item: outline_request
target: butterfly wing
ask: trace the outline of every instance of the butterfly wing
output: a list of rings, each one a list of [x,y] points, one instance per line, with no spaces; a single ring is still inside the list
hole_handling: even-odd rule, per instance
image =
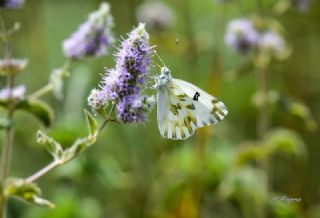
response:
[[[172,94],[171,90],[165,90],[157,93],[157,115],[158,125],[161,135],[166,138],[179,140],[180,139],[185,139],[191,136],[194,132],[196,128],[196,124],[195,117],[190,115],[188,117],[188,109],[183,106],[180,102],[179,98]],[[194,123],[188,121],[185,119],[193,119]]]
[[[203,122],[201,122],[199,127],[212,124],[215,124],[219,122],[224,119],[224,118],[228,113],[227,107],[225,106],[223,102],[220,101],[215,97],[209,94],[203,90],[196,86],[192,84],[182,80],[178,79],[173,79],[173,83],[180,87],[180,88],[188,97],[192,98],[194,104],[197,105],[196,110],[198,116],[197,117]]]
[[[223,119],[227,112],[225,105],[214,97],[205,92],[199,88],[191,84],[181,80],[173,79],[173,81],[168,84],[167,88],[158,92],[157,97],[158,124],[161,135],[166,138],[179,140],[187,138],[194,134],[195,130],[200,127],[216,123]]]

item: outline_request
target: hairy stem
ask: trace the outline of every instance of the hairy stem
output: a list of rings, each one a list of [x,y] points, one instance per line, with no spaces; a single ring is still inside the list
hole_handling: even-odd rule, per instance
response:
[[[32,175],[26,179],[27,182],[31,182],[30,183],[35,181],[46,174],[54,169],[60,165],[64,164],[60,161],[55,160],[49,164]]]
[[[54,88],[52,84],[50,84],[50,83],[46,85],[35,92],[28,97],[31,99],[35,99],[40,97],[49,92],[53,90],[53,88]]]
[[[31,99],[35,99],[40,97],[48,93],[54,89],[54,88],[53,84],[49,83],[47,84],[38,90],[33,93],[34,94],[29,95],[30,100]],[[71,60],[67,60],[69,61],[66,61],[61,69],[67,71],[69,69],[71,62]]]
[[[73,157],[66,160],[55,160],[50,163],[32,175],[25,179],[28,182],[33,182],[37,180],[48,173],[56,168],[61,165],[63,165],[68,162],[75,158],[76,156]],[[107,124],[107,123],[111,121],[112,122],[115,120],[111,118],[111,115],[115,107],[113,104],[106,118],[102,124],[98,127],[97,133],[95,137],[97,137],[99,136],[101,132]]]
[[[0,208],[0,218],[6,218],[6,210],[7,200],[3,193],[4,186],[9,172],[10,154],[13,138],[13,127],[12,129],[14,112],[15,107],[14,102],[11,102],[8,108],[8,112],[7,117],[9,124],[6,128],[4,132],[1,160],[1,171],[0,178],[2,190],[1,189]],[[4,19],[4,14],[3,10],[0,10],[0,24],[2,40],[3,47],[4,59],[10,66],[11,56],[11,49],[10,45],[9,36],[6,29]],[[10,90],[14,87],[15,83],[15,76],[9,74],[6,79],[7,81],[7,86]],[[9,92],[8,98],[11,99],[12,92]]]

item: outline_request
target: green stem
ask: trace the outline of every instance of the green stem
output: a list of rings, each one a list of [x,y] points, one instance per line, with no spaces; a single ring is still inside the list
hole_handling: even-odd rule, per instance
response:
[[[32,175],[25,179],[28,182],[33,182],[37,180],[51,171],[60,166],[70,161],[76,157],[75,155],[74,157],[70,158],[65,161],[61,160],[55,160],[50,163]],[[113,121],[115,120],[111,118],[111,115],[115,107],[113,104],[106,118],[102,124],[98,127],[97,134],[95,137],[98,137],[102,131],[109,121]]]
[[[97,133],[97,137],[98,137],[108,122],[114,122],[115,120],[111,118],[111,115],[115,108],[115,104],[112,104],[112,105],[109,112],[104,121],[98,128]]]
[[[31,99],[35,99],[40,97],[41,96],[42,96],[47,93],[53,90],[54,86],[53,88],[53,85],[49,83],[49,84],[46,85],[35,92],[28,97]]]
[[[10,155],[10,151],[12,146],[13,136],[13,130],[12,126],[15,107],[14,102],[11,102],[8,109],[7,120],[8,118],[9,123],[4,132],[3,143],[2,147],[1,170],[0,178],[2,190],[1,189],[0,208],[0,218],[6,218],[6,210],[7,200],[3,193],[4,186],[9,172]],[[10,46],[9,37],[7,33],[4,21],[4,15],[2,9],[0,12],[0,24],[2,37],[2,41],[4,50],[4,58],[9,64],[11,60],[11,51]],[[7,77],[7,86],[10,90],[14,88],[15,82],[15,76],[9,75]],[[8,98],[11,98],[12,93],[10,91]]]
[[[267,73],[265,69],[264,68],[260,68],[258,71],[258,76],[257,74],[258,79],[259,95],[260,93],[261,101],[261,105],[260,105],[258,117],[257,122],[257,135],[260,140],[262,140],[268,130],[269,123],[268,114],[268,97],[267,78]]]
[[[53,90],[54,87],[53,84],[49,83],[48,84],[31,94],[30,94],[28,98],[31,99],[35,99],[40,97],[44,95]],[[61,71],[62,70],[68,70],[69,66],[70,68],[71,60],[67,60],[69,61],[66,61],[62,67]]]
[[[261,105],[259,105],[259,110],[257,120],[257,136],[260,141],[263,141],[269,127],[269,121],[268,100],[268,83],[267,72],[265,67],[259,67],[257,71],[257,83],[259,91],[259,95],[261,98]],[[265,184],[265,190],[268,194],[269,192],[269,166],[268,159],[266,158],[260,162],[262,168],[265,173],[265,177],[263,180],[263,184]],[[268,213],[266,203],[261,210],[256,210],[260,212],[258,212],[257,217],[262,217],[260,218],[268,217]]]
[[[59,166],[63,164],[61,161],[55,160],[49,164],[38,171],[32,175],[27,178],[26,181],[30,183],[35,181],[46,174],[54,169]]]

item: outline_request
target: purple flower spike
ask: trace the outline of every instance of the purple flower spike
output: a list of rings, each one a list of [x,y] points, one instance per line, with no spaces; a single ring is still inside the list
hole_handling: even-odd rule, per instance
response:
[[[115,56],[116,62],[115,68],[107,70],[105,75],[102,78],[100,85],[100,90],[94,89],[89,97],[89,105],[95,110],[109,101],[113,101],[116,105],[116,110],[118,119],[125,123],[129,123],[143,121],[146,119],[147,112],[151,110],[155,102],[153,97],[141,96],[140,90],[142,85],[144,85],[144,78],[148,72],[150,63],[151,48],[149,44],[149,36],[145,29],[145,24],[139,24],[139,26],[132,31],[124,41],[122,41],[120,48]],[[94,101],[90,99],[95,99]]]
[[[73,59],[77,59],[85,57],[90,57],[101,56],[107,54],[108,47],[112,44],[113,38],[110,30],[113,25],[113,19],[110,13],[110,7],[108,3],[101,3],[99,10],[96,11],[90,14],[87,21],[80,25],[78,30],[74,33],[73,33],[71,37],[67,39],[63,42],[63,46],[64,54],[69,58]]]
[[[24,5],[25,1],[23,0],[3,0],[5,1],[0,1],[0,6],[1,8],[14,9],[20,8]]]
[[[249,52],[251,49],[257,45],[259,38],[259,36],[257,32],[253,26],[250,20],[244,19],[237,19],[232,21],[228,24],[227,31],[225,35],[225,41],[228,46],[236,50],[237,52],[245,54]]]

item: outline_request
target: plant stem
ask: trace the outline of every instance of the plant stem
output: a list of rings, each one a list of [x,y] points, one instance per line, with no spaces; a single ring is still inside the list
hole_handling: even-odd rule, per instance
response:
[[[257,74],[258,80],[259,94],[261,98],[261,104],[259,108],[259,112],[257,120],[257,136],[261,141],[268,130],[269,125],[268,112],[268,96],[267,77],[267,73],[265,69],[264,68],[260,68]]]
[[[260,141],[263,141],[269,127],[269,122],[268,101],[268,83],[267,72],[265,67],[260,66],[257,70],[257,79],[258,91],[260,99],[261,104],[259,104],[259,110],[257,120],[257,136]],[[265,185],[265,189],[266,193],[269,193],[269,166],[268,159],[266,158],[260,162],[262,169],[265,173],[265,178],[262,179],[263,184]],[[259,211],[262,213],[255,214],[262,218],[268,217],[268,212],[266,204]]]
[[[30,183],[35,181],[41,177],[57,167],[62,164],[64,164],[60,161],[55,160],[43,168],[26,179],[27,182],[31,182]]]
[[[53,90],[53,88],[54,88],[52,84],[50,84],[50,83],[46,85],[35,92],[29,96],[30,99],[34,99],[38,98],[43,95]]]
[[[112,104],[112,105],[109,112],[104,121],[98,128],[97,131],[97,137],[98,137],[108,122],[113,121],[115,120],[111,118],[111,115],[115,108],[115,104]]]
[[[49,83],[48,84],[36,91],[33,94],[29,95],[30,100],[31,99],[35,99],[40,97],[49,92],[53,90],[54,88],[53,84]],[[67,71],[70,66],[71,62],[71,60],[67,60],[64,64],[61,69]]]
[[[2,190],[1,189],[0,210],[0,218],[6,218],[6,210],[7,200],[4,195],[3,192],[4,187],[9,171],[10,155],[10,151],[12,146],[13,134],[13,128],[12,128],[14,112],[15,107],[14,102],[11,102],[8,108],[8,112],[7,117],[9,124],[6,128],[4,132],[3,144],[2,147],[1,170],[0,178]],[[4,51],[4,58],[10,65],[11,57],[11,52],[9,38],[8,34],[5,27],[3,9],[0,12],[0,24],[1,28],[2,40]],[[15,84],[15,76],[9,74],[6,79],[7,79],[7,86],[11,91]],[[9,92],[8,98],[11,99],[12,92]]]
[[[65,161],[63,160],[55,160],[44,167],[32,175],[25,179],[28,182],[33,182],[37,180],[48,173],[53,170],[59,166],[64,164],[75,158],[77,156],[72,157]],[[114,119],[111,119],[111,115],[115,107],[115,105],[113,104],[106,118],[103,123],[99,126],[97,130],[97,135],[96,133],[95,137],[98,137],[102,131],[109,121],[114,121]]]

